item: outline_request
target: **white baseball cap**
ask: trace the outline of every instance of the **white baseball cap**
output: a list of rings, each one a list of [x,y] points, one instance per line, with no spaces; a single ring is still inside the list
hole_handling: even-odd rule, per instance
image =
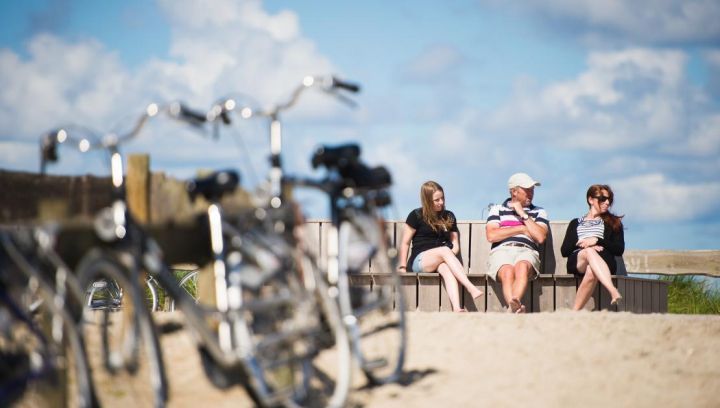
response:
[[[509,178],[508,183],[508,187],[511,188],[517,187],[528,188],[541,185],[541,183],[531,178],[528,174],[524,173],[515,173]]]

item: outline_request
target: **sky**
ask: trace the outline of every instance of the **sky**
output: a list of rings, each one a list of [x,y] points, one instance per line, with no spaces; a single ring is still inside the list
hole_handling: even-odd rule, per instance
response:
[[[568,220],[586,213],[585,191],[593,183],[609,184],[615,192],[614,213],[625,215],[626,243],[629,249],[720,249],[720,2],[713,0],[540,0],[507,2],[496,0],[333,1],[179,0],[146,1],[30,0],[0,4],[0,170],[38,171],[38,139],[50,129],[74,123],[105,133],[125,131],[150,103],[180,100],[203,111],[227,95],[243,95],[243,103],[268,108],[285,101],[306,75],[331,75],[361,84],[354,108],[318,91],[305,92],[297,106],[283,115],[284,161],[289,173],[321,176],[308,162],[316,146],[358,142],[369,165],[386,165],[393,175],[394,218],[402,220],[419,202],[419,185],[433,179],[444,187],[448,206],[460,220],[484,220],[488,205],[507,198],[507,180],[514,172],[526,172],[543,184],[536,189],[534,203],[545,208],[551,220]],[[127,153],[150,153],[152,170],[184,178],[206,169],[234,168],[241,172],[245,188],[254,189],[266,178],[268,149],[267,123],[240,120],[215,138],[159,117],[123,149]],[[104,157],[64,150],[53,174],[107,174]],[[324,217],[327,208],[321,195],[307,193],[298,195],[309,216]]]

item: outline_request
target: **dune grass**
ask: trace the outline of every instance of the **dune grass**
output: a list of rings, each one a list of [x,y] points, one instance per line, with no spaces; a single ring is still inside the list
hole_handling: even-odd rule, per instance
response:
[[[660,279],[669,282],[668,293],[668,312],[682,314],[720,314],[720,292],[716,289],[712,289],[707,281],[697,279],[691,276],[665,276]]]

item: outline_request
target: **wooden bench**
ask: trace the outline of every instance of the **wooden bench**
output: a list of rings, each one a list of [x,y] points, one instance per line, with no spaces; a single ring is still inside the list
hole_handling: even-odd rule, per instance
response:
[[[541,273],[539,278],[531,282],[523,300],[530,312],[547,312],[572,308],[580,280],[566,272],[566,259],[561,256],[560,247],[568,222],[551,222],[551,229],[545,244],[541,248]],[[485,269],[490,247],[485,235],[485,221],[459,221],[461,256],[465,270],[471,282],[483,289],[484,294],[473,301],[462,286],[461,302],[469,311],[488,312],[502,312],[507,307],[503,298],[500,284],[487,277]],[[611,305],[607,291],[599,284],[585,309],[590,310],[626,311],[637,313],[667,313],[667,297],[668,283],[660,280],[628,277],[622,258],[618,258],[618,276],[613,276],[613,282],[624,298],[620,305]],[[409,311],[451,311],[450,304],[441,277],[436,273],[401,273],[401,287],[405,301],[405,309]],[[330,224],[323,220],[310,220],[305,227],[312,250],[318,254],[321,260],[327,257],[326,239]],[[374,269],[372,259],[360,273],[352,277],[352,284],[377,286],[387,280],[388,271]],[[393,244],[398,247],[401,241],[404,222],[388,221],[386,227]]]

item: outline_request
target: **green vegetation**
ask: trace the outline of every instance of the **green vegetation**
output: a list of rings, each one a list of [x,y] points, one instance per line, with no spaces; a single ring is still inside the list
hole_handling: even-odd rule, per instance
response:
[[[691,276],[664,276],[659,279],[669,282],[668,293],[668,310],[670,313],[687,314],[720,314],[720,292],[716,289],[711,288],[707,280],[698,280]]]

